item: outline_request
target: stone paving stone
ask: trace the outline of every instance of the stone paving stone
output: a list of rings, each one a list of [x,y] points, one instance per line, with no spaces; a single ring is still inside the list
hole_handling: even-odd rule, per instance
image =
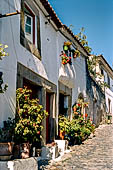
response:
[[[76,145],[72,147],[71,148],[72,151],[71,152],[64,155],[59,162],[55,162],[55,161],[44,168],[44,170],[66,170],[113,170],[113,125],[100,125],[98,129],[97,127],[95,134],[95,137],[92,138],[85,141],[84,142],[84,143],[80,145]]]

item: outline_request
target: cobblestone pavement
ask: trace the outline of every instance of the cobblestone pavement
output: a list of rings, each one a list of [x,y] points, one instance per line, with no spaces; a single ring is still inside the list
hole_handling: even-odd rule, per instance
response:
[[[95,134],[95,135],[96,136],[91,139],[86,140],[83,145],[77,145],[72,147],[72,151],[71,152],[64,155],[61,160],[57,162],[55,161],[50,164],[43,169],[46,170],[86,170],[113,170],[113,125],[102,125],[97,128]]]

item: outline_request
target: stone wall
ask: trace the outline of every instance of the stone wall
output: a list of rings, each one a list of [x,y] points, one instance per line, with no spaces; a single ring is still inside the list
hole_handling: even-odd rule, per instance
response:
[[[104,123],[105,121],[106,116],[105,112],[106,114],[105,109],[105,96],[103,91],[102,90],[91,77],[89,74],[90,73],[87,73],[86,78],[86,87],[87,99],[89,103],[89,109],[88,107],[87,111],[93,122],[96,126],[99,126],[100,123]]]

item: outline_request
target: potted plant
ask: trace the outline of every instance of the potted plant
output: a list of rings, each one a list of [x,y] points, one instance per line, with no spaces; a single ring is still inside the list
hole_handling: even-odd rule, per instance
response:
[[[78,99],[78,100],[73,106],[73,117],[71,121],[69,122],[68,126],[68,130],[66,130],[66,134],[65,138],[68,140],[70,145],[81,144],[82,142],[83,141],[88,138],[88,137],[92,132],[93,134],[95,130],[95,126],[96,125],[92,124],[92,120],[91,119],[86,112],[84,115],[83,110],[83,108],[88,107],[88,103],[83,101],[83,99]]]
[[[60,56],[61,56],[63,66],[64,65],[68,64],[67,63],[71,64],[71,57],[68,57],[63,51]]]
[[[69,41],[65,41],[67,42],[64,42],[63,50],[66,51],[70,50],[70,46],[73,44]]]
[[[64,46],[66,46],[70,47],[72,44],[73,43],[69,41],[65,41],[67,42],[64,42]]]
[[[37,99],[31,99],[30,96],[32,92],[31,90],[27,89],[27,87],[23,87],[25,88],[20,88],[16,90],[16,117],[15,122],[16,120],[15,131],[15,142],[21,144],[21,147],[25,154],[21,154],[22,158],[25,157],[26,159],[26,156],[29,157],[29,151],[30,147],[29,145],[37,146],[41,140],[41,132],[43,128],[42,124],[42,120],[49,114],[43,109],[43,106],[39,104],[39,100]],[[25,145],[25,149],[23,148]]]
[[[80,53],[79,50],[76,49],[73,54],[73,58],[80,57]]]
[[[8,120],[6,121],[4,121],[4,125],[1,129],[0,127],[0,159],[3,160],[7,160],[11,159],[12,155],[13,148],[14,144],[13,140],[14,136],[14,128],[15,124],[14,119],[8,118]]]
[[[69,123],[69,119],[63,115],[59,115],[58,121],[59,129],[59,135],[62,140],[64,139],[64,137],[68,130]]]

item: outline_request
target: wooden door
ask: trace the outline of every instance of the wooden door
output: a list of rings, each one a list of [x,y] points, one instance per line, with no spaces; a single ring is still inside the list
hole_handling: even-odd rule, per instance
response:
[[[46,119],[46,143],[49,143],[50,141],[50,94],[48,93],[46,93],[46,110],[48,113],[48,117]]]

